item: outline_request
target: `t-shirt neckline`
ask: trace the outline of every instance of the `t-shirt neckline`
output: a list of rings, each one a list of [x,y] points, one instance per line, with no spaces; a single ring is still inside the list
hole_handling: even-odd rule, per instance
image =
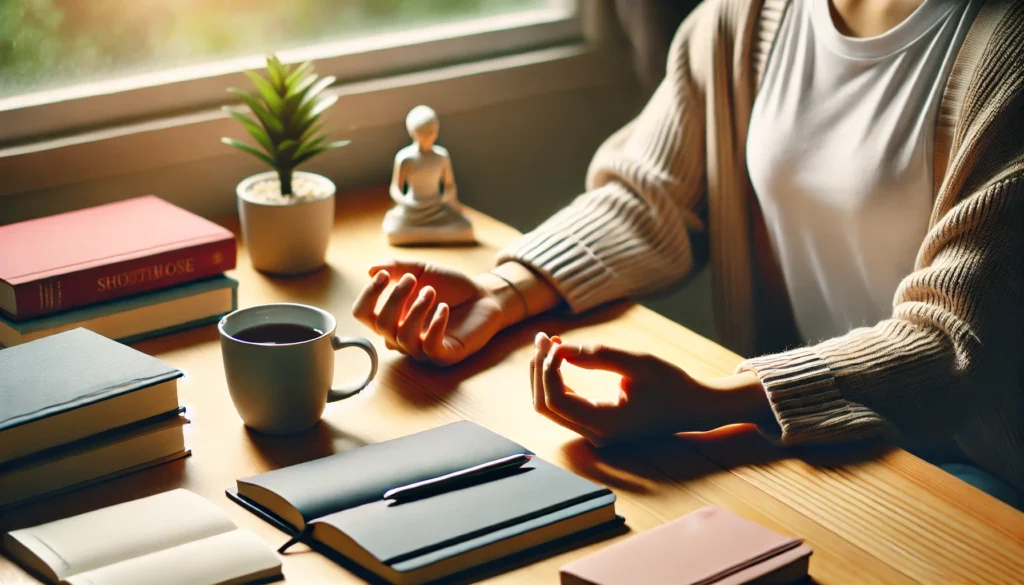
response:
[[[842,34],[836,27],[830,11],[830,0],[802,0],[811,4],[811,20],[815,33],[833,50],[840,54],[857,59],[880,59],[900,51],[909,46],[940,22],[959,4],[965,0],[925,0],[906,18],[896,26],[882,34],[872,37],[852,37]]]

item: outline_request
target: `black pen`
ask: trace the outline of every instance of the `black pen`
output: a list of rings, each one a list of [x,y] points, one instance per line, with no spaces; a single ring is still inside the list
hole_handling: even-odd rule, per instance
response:
[[[489,475],[504,470],[521,467],[532,459],[533,455],[529,454],[518,454],[486,462],[482,464],[437,477],[391,489],[384,493],[383,499],[387,500],[406,501],[420,497],[429,493],[449,491],[464,483],[470,483],[482,476]]]

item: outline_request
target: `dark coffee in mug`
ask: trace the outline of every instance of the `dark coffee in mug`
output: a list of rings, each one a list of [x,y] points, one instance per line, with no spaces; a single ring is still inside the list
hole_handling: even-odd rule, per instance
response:
[[[299,343],[312,340],[321,336],[325,333],[317,329],[303,325],[287,323],[280,323],[276,324],[266,324],[249,327],[238,332],[232,336],[239,340],[252,343],[271,344],[273,345]]]
[[[330,313],[312,306],[288,303],[279,303],[243,308],[227,315],[218,323],[225,374],[232,401],[245,424],[258,431],[277,434],[303,431],[316,424],[328,403],[345,399],[358,393],[368,385],[376,373],[378,358],[373,344],[363,337],[341,337],[337,335],[337,321]],[[370,371],[361,381],[339,388],[332,388],[335,366],[335,352],[348,347],[357,347],[366,352],[370,360]]]

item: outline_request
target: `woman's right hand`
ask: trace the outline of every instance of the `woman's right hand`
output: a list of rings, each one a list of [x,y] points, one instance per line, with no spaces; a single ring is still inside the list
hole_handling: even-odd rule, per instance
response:
[[[353,314],[360,321],[383,337],[388,348],[398,350],[418,360],[443,365],[450,365],[461,361],[482,348],[498,331],[523,317],[514,315],[518,308],[510,305],[509,298],[495,294],[485,278],[471,278],[460,272],[435,265],[417,261],[388,260],[372,266],[369,271],[372,281],[361,293],[353,305]],[[378,311],[379,299],[392,281],[396,286]]]

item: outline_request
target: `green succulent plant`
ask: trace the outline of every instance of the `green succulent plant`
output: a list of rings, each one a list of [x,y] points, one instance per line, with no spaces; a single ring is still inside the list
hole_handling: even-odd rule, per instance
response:
[[[229,106],[224,108],[245,130],[255,141],[259,148],[242,141],[226,137],[220,139],[223,143],[253,155],[269,165],[279,175],[282,196],[293,196],[292,175],[298,166],[327,151],[347,145],[349,140],[328,142],[324,126],[320,119],[323,113],[338,100],[336,95],[321,95],[336,79],[332,76],[320,78],[314,73],[312,63],[306,62],[296,66],[283,65],[275,55],[266,57],[267,65],[267,77],[252,71],[244,71],[258,91],[252,93],[229,87],[228,92],[241,99],[256,119]]]

